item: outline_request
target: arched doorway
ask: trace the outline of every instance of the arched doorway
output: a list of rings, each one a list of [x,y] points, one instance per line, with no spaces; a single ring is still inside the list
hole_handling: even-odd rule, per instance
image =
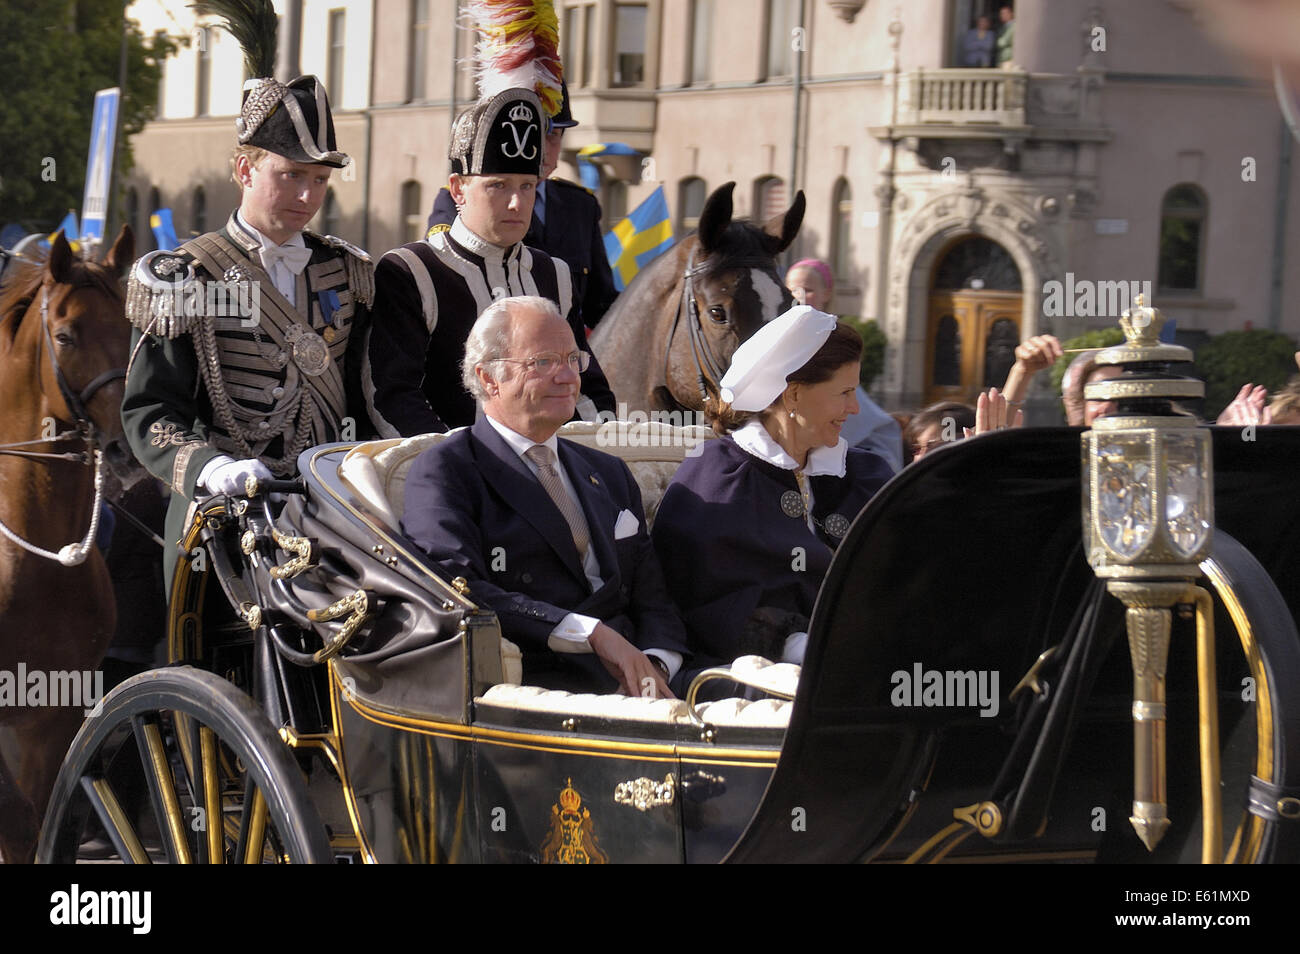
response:
[[[1003,384],[1014,361],[1014,349],[1019,342],[1022,311],[1021,276],[1012,258],[1002,246],[983,236],[969,236],[959,239],[937,258],[931,281],[925,359],[925,402],[955,400],[973,404],[981,390]]]

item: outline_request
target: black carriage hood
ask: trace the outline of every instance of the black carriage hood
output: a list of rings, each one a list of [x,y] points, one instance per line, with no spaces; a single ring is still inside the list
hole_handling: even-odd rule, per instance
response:
[[[938,729],[981,718],[1007,719],[1012,709],[1006,697],[1037,656],[1068,623],[1094,578],[1081,545],[1080,428],[1010,429],[939,450],[904,470],[863,510],[840,546],[818,597],[798,694],[779,762],[759,809],[727,860],[737,862],[848,862],[866,858],[899,819],[915,791],[923,787]],[[1214,428],[1217,528],[1247,546],[1281,590],[1293,617],[1300,617],[1300,428],[1259,428],[1254,441],[1244,441],[1239,428]],[[960,711],[927,707],[916,678],[936,669],[999,675],[995,702],[980,700]]]

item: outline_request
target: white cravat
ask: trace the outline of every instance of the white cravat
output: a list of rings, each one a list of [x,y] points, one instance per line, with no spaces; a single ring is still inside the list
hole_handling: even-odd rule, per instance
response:
[[[296,308],[296,279],[310,261],[311,251],[307,246],[301,232],[296,233],[281,246],[275,243],[241,218],[241,224],[260,241],[259,257],[265,270],[271,278],[276,290]]]

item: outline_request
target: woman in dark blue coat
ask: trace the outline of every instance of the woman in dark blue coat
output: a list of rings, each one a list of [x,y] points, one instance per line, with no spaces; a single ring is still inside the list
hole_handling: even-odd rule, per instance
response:
[[[839,434],[846,418],[855,412],[862,341],[853,328],[807,306],[798,306],[765,326],[738,349],[721,384],[721,398],[706,408],[721,439],[706,442],[697,456],[685,459],[663,496],[652,534],[670,591],[687,625],[697,669],[754,653],[775,661],[802,662],[808,618],[834,550],[861,509],[893,473],[887,462],[866,450],[850,449]]]

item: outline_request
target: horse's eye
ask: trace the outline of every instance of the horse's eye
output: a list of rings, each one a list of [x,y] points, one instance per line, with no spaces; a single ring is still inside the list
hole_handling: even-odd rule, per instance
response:
[[[711,319],[717,322],[725,322],[727,318],[725,307],[720,306],[713,306],[709,308],[709,315]]]
[[[55,332],[54,339],[60,348],[70,347],[74,343],[74,339],[72,335],[65,331]]]

